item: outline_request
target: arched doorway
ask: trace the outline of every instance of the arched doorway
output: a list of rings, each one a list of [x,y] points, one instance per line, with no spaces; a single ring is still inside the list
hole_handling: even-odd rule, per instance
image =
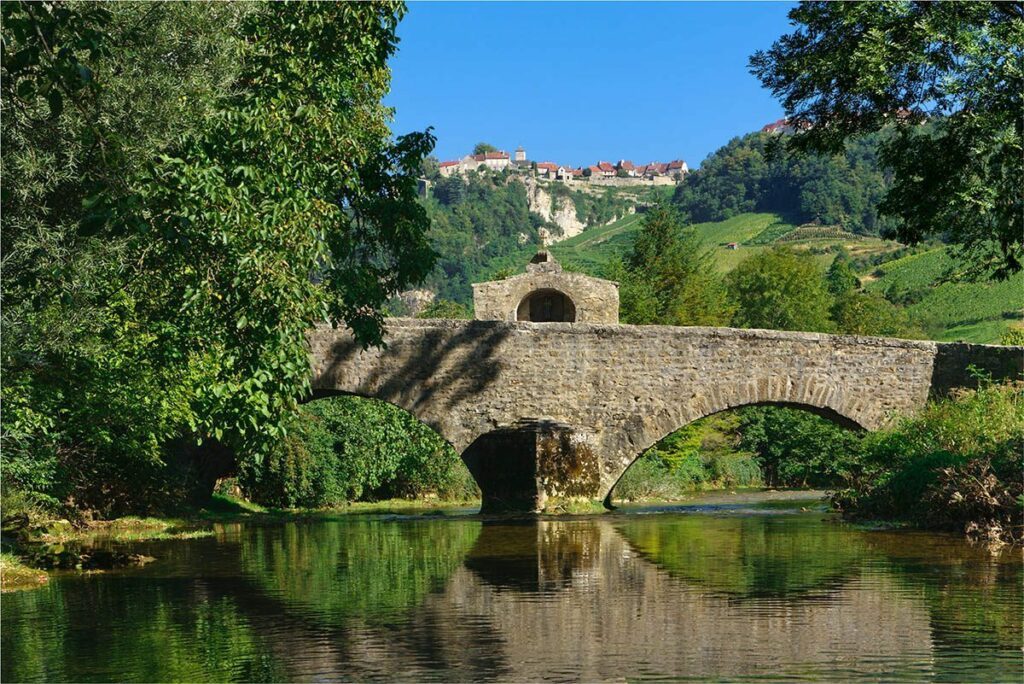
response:
[[[517,308],[516,321],[545,322],[576,322],[576,311],[575,306],[571,299],[563,293],[552,289],[545,289],[532,292],[523,299]]]

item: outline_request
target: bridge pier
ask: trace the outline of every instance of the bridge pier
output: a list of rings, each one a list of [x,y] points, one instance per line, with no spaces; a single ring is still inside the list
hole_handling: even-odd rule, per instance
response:
[[[564,425],[546,421],[522,421],[514,426],[489,432],[476,439],[463,453],[462,458],[481,489],[482,497],[481,512],[539,512],[563,500],[600,498],[600,461],[592,445],[594,441],[591,436]]]

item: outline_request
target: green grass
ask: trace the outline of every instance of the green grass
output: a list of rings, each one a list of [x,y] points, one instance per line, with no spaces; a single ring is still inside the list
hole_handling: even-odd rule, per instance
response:
[[[48,580],[48,576],[45,572],[25,565],[16,555],[9,553],[1,553],[0,558],[0,591],[7,592],[42,587]]]
[[[774,243],[798,230],[796,226],[776,213],[744,213],[723,221],[697,224],[693,226],[714,251],[718,268],[723,272],[730,271],[747,258],[767,249]],[[620,257],[630,249],[641,227],[643,214],[634,214],[608,225],[591,228],[574,237],[555,244],[551,248],[556,258],[568,266],[590,273],[601,273],[608,262]],[[820,248],[841,244],[852,253],[861,254],[890,249],[895,245],[875,238],[841,234],[831,238],[818,237],[816,233],[813,239],[789,241],[784,244],[798,250],[812,246]],[[825,269],[834,256],[830,253],[815,256]],[[733,241],[741,245],[735,251],[725,246]]]
[[[906,296],[908,303],[907,308],[913,318],[920,323],[930,337],[942,341],[960,340],[981,343],[995,343],[1010,326],[1021,320],[1024,303],[1024,272],[1002,282],[941,282],[945,273],[956,264],[944,246],[884,264],[875,271],[882,274],[867,284],[867,289],[883,293],[889,292],[892,297]]]
[[[746,243],[757,237],[770,227],[778,225],[784,225],[794,227],[777,214],[769,213],[743,213],[723,221],[707,223],[700,223],[693,226],[709,245],[716,245],[723,246],[731,242]]]
[[[909,294],[907,309],[931,339],[943,341],[963,340],[968,342],[993,343],[1013,324],[1021,320],[1021,310],[1024,305],[1024,273],[1001,283],[939,283],[943,276],[953,263],[945,248],[941,247],[883,264],[877,271],[862,273],[867,289],[883,293],[890,289]],[[812,227],[798,228],[781,216],[769,213],[745,213],[720,222],[696,224],[695,228],[714,252],[720,272],[729,272],[746,259],[779,243],[799,251],[813,249],[815,259],[824,270],[835,256],[828,248],[842,244],[854,257],[895,249],[897,244],[876,238],[850,235],[830,228]],[[643,214],[634,214],[604,226],[598,226],[552,246],[552,252],[565,266],[594,274],[601,274],[609,261],[620,257],[630,249],[641,226]],[[725,248],[730,241],[740,244],[736,251]],[[804,233],[807,239],[796,239]],[[521,264],[530,257],[524,255]]]

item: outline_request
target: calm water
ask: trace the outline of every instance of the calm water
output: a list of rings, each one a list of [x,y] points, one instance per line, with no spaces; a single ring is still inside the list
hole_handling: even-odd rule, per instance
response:
[[[267,525],[223,525],[211,539],[133,544],[132,548],[160,559],[145,568],[109,574],[59,576],[44,589],[2,597],[2,681],[321,680],[498,681],[792,678],[856,680],[1022,681],[1022,561],[1019,553],[988,554],[949,536],[859,531],[824,519],[823,512],[801,512],[798,506],[735,506],[636,511],[578,519],[505,521],[466,516],[426,517],[353,516],[338,520]]]

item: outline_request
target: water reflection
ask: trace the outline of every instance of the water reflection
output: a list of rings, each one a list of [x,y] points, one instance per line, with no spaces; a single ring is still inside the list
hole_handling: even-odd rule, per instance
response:
[[[772,677],[1019,680],[1022,565],[1018,554],[989,555],[946,536],[862,532],[809,515],[663,515],[529,521],[365,519],[222,528],[217,539],[136,545],[161,561],[140,570],[110,575],[67,575],[41,590],[3,597],[2,680],[191,680],[385,679],[422,681]]]

